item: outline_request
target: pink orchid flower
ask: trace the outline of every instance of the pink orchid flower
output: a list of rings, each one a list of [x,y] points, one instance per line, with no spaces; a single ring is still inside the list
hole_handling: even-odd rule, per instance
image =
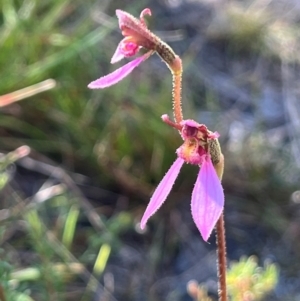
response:
[[[99,89],[108,87],[117,83],[123,79],[128,75],[154,52],[158,41],[157,37],[149,31],[144,20],[144,15],[151,15],[151,10],[147,8],[140,13],[140,20],[134,17],[128,13],[121,10],[116,10],[116,14],[118,18],[120,28],[124,37],[118,45],[116,50],[112,57],[111,62],[112,64],[117,62],[126,57],[131,57],[137,54],[142,47],[146,49],[146,53],[121,67],[113,72],[94,81],[89,84],[87,88],[94,89]]]
[[[149,218],[159,209],[166,199],[170,192],[182,166],[185,162],[201,166],[192,194],[191,207],[192,217],[204,240],[207,241],[211,233],[223,210],[224,202],[224,194],[222,186],[214,167],[208,148],[208,141],[219,138],[219,134],[210,132],[205,125],[196,122],[192,120],[185,120],[177,124],[172,123],[165,114],[162,117],[165,122],[170,124],[180,130],[181,135],[184,141],[183,145],[178,148],[176,152],[178,157],[168,171],[154,192],[143,216],[141,222],[141,227],[143,230]]]

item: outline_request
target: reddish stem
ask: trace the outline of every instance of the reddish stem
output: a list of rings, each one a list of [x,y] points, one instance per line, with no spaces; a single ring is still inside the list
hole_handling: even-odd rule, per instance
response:
[[[174,119],[176,123],[180,123],[183,119],[182,108],[181,102],[182,76],[182,68],[181,59],[177,56],[175,60],[174,59],[175,63],[171,66],[170,67],[172,71],[173,79],[173,88],[172,92],[173,100],[173,105]]]
[[[217,251],[217,255],[218,259],[217,263],[218,267],[218,289],[219,301],[227,301],[227,297],[226,278],[226,246],[225,235],[224,218],[224,214],[222,213],[216,225],[216,233]]]
[[[161,117],[163,121],[164,122],[170,126],[178,130],[179,131],[183,130],[182,129],[182,126],[178,123],[176,123],[170,120],[168,115],[164,114],[166,115],[162,115]]]
[[[181,105],[181,74],[175,75],[177,74],[173,74],[173,89],[172,93],[173,97],[173,104],[174,118],[176,123],[180,123],[183,119]]]
[[[176,54],[174,59],[173,57],[173,52],[166,51],[167,47],[166,50],[161,43],[161,49],[165,51],[161,51],[161,55],[164,60],[167,64],[172,72],[173,78],[173,88],[172,92],[173,100],[173,111],[175,123],[169,119],[167,115],[163,115],[162,118],[165,123],[181,131],[180,123],[183,119],[181,100],[182,74],[182,64],[181,59]],[[227,301],[226,276],[226,243],[225,238],[224,217],[222,213],[216,225],[216,229],[217,251],[218,261],[217,263],[218,267],[219,297],[219,301]],[[216,171],[221,181],[222,177],[224,168],[224,156],[220,153],[220,160],[215,166]],[[171,53],[172,55],[168,55]]]
[[[224,216],[223,212],[217,222],[215,230],[216,230],[217,255],[218,281],[218,289],[219,301],[227,301],[226,273],[227,268],[226,259],[226,241],[225,237]],[[224,170],[224,157],[222,153],[220,156],[220,160],[217,164],[213,165],[221,182]]]

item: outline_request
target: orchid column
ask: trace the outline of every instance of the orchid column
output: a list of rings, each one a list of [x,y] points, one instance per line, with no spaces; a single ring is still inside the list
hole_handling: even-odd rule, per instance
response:
[[[155,53],[159,55],[171,71],[173,78],[173,88],[172,93],[174,122],[166,115],[162,115],[162,120],[168,125],[178,130],[183,140],[183,144],[176,150],[177,158],[154,192],[146,209],[141,221],[141,228],[144,228],[148,220],[161,206],[168,196],[177,177],[184,163],[196,165],[200,168],[192,194],[191,203],[192,217],[203,239],[207,241],[215,227],[217,237],[219,293],[219,301],[227,301],[226,284],[226,251],[223,213],[224,201],[224,193],[221,183],[224,167],[224,158],[218,141],[219,133],[211,132],[204,124],[200,124],[193,120],[183,120],[181,101],[181,95],[182,63],[180,57],[165,43],[147,28],[144,17],[151,14],[150,9],[143,9],[139,20],[128,13],[121,10],[116,11],[120,28],[124,37],[119,44],[110,62],[115,63],[126,57],[131,57],[144,50],[142,55],[113,72],[90,83],[88,87],[92,89],[104,88],[115,84],[131,73],[136,67]]]

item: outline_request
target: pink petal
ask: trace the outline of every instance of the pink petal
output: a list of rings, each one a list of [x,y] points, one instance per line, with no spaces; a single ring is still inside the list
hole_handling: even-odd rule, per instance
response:
[[[119,23],[119,27],[121,28],[122,26],[128,22],[130,22],[132,18],[134,18],[133,16],[126,12],[119,9],[118,10],[117,8],[116,13]]]
[[[220,180],[217,175],[210,158],[204,161],[202,165],[199,173],[192,193],[192,197],[191,206],[192,216],[196,225],[200,232],[204,240],[207,241],[211,233],[223,210],[224,204],[224,194],[222,186]]]
[[[166,199],[170,192],[177,177],[182,166],[184,162],[184,160],[178,157],[159,184],[151,198],[149,203],[143,216],[140,225],[141,229],[145,229],[144,228],[148,220],[161,206]]]
[[[140,14],[140,19],[141,19],[145,18],[143,17],[147,15],[151,16],[152,15],[151,10],[152,9],[146,8],[145,9],[144,8]]]
[[[208,138],[211,139],[216,139],[220,137],[220,134],[217,132],[211,132],[210,134],[209,132]]]
[[[181,121],[181,125],[183,126],[186,125],[190,127],[194,127],[197,128],[202,124],[200,124],[197,122],[193,120],[189,119],[187,120],[185,120]]]
[[[121,47],[123,43],[123,39],[118,45],[114,54],[111,59],[111,64],[113,64],[119,61],[124,58],[124,55],[123,55]]]
[[[132,72],[134,68],[135,68],[147,58],[149,57],[149,53],[146,53],[146,54],[142,56],[137,58],[111,73],[96,80],[92,82],[88,85],[88,88],[92,89],[96,89],[105,88],[115,84],[122,80],[124,78]]]
[[[147,15],[151,16],[152,14],[150,9],[149,8],[145,8],[140,14],[140,21],[143,26],[147,27],[146,23],[145,22],[144,17]]]

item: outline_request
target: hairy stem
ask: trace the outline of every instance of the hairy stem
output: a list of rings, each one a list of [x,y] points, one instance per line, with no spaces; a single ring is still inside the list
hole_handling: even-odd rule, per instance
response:
[[[173,88],[172,92],[173,104],[173,111],[175,123],[179,123],[183,120],[181,102],[181,93],[182,71],[182,62],[179,56],[175,54],[175,53],[169,45],[159,39],[155,49],[160,56],[169,68],[171,71],[173,78]]]
[[[227,301],[227,297],[226,276],[227,265],[226,262],[226,241],[225,236],[224,217],[224,213],[222,213],[218,221],[217,222],[215,230],[216,230],[217,255],[218,275],[218,291],[219,301]],[[221,154],[220,160],[215,166],[216,171],[221,181],[222,179],[224,168],[224,156]]]
[[[216,235],[217,249],[218,263],[217,261],[218,267],[218,291],[219,301],[227,301],[227,297],[226,278],[226,246],[225,235],[224,218],[224,214],[222,213],[216,225]]]
[[[181,72],[179,73],[172,72],[173,78],[173,89],[172,93],[173,101],[173,109],[174,119],[177,124],[181,122],[183,119],[181,103],[181,90],[182,74]]]

